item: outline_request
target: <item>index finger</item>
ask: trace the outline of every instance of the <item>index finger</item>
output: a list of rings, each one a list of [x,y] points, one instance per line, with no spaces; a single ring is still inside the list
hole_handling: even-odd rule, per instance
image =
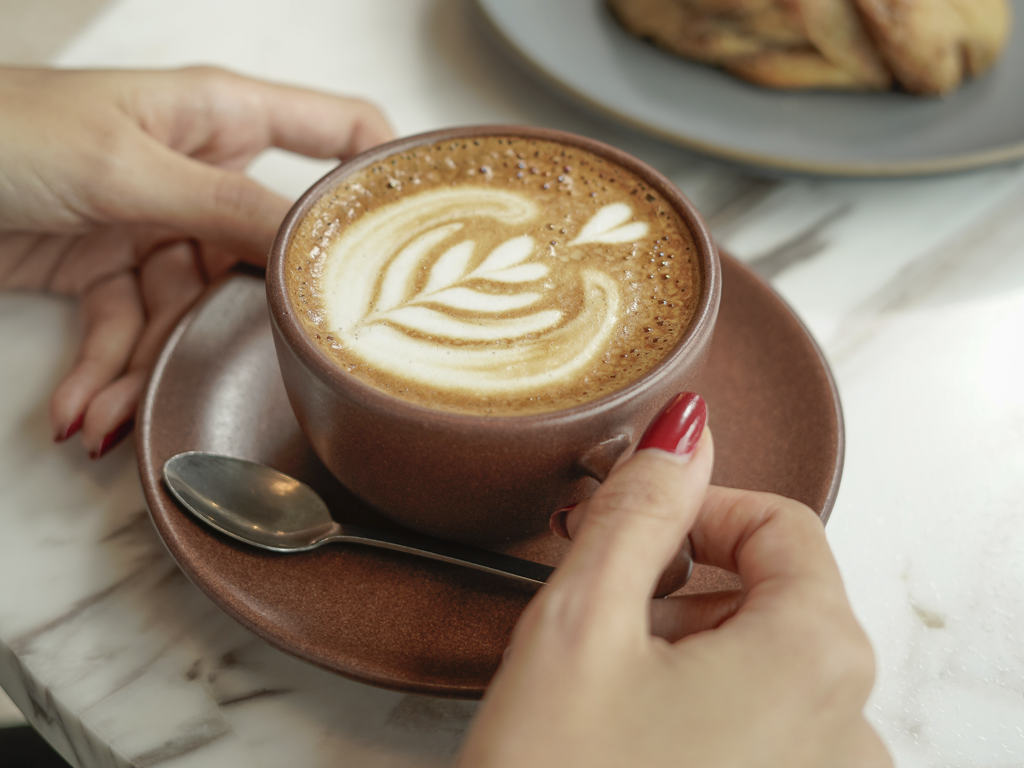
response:
[[[223,245],[254,264],[265,263],[266,254],[291,203],[240,172],[249,159],[270,145],[316,158],[348,157],[393,137],[384,116],[369,103],[302,88],[259,81],[219,69],[195,68],[176,72],[140,75],[136,109],[151,135],[121,148],[121,162],[111,168],[112,177],[92,193],[101,218],[167,225],[183,234]],[[171,109],[166,105],[165,92],[170,92]],[[152,87],[154,77],[164,88]],[[133,168],[135,173],[122,173],[124,167]]]
[[[756,587],[778,581],[809,580],[842,589],[841,577],[825,537],[824,527],[816,514],[807,506],[797,501],[773,494],[710,486],[690,534],[695,561],[719,567],[739,575],[747,593]]]
[[[576,597],[571,602],[581,624],[601,625],[605,631],[647,632],[648,612],[647,603],[664,568],[677,551],[701,505],[713,465],[713,447],[710,431],[705,428],[706,406],[699,396],[686,392],[670,402],[645,433],[635,454],[614,470],[594,495],[573,510],[574,544],[548,586],[553,590],[563,590]]]
[[[730,668],[739,670],[751,690],[771,691],[771,701],[789,722],[820,723],[816,727],[844,733],[859,720],[874,679],[875,667],[872,649],[848,602],[837,566],[826,541],[822,523],[810,507],[774,494],[710,487],[690,534],[696,560],[738,572],[745,592],[735,614],[710,631],[691,635],[672,646],[678,655],[704,657],[713,647],[731,653]]]
[[[394,138],[394,133],[383,115],[375,106],[362,100],[329,95],[313,91],[258,82],[257,87],[269,120],[273,146],[312,157],[346,159]]]
[[[382,113],[373,105],[361,99],[345,97],[309,89],[257,80],[221,70],[201,69],[192,73],[201,78],[208,91],[210,103],[214,105],[233,104],[244,111],[252,111],[250,117],[266,125],[270,145],[307,156],[321,158],[347,158],[393,138],[393,131]]]

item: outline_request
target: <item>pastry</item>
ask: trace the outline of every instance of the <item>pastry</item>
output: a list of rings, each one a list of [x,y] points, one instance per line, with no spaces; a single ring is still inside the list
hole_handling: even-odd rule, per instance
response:
[[[751,83],[776,88],[817,88],[885,90],[896,84],[911,93],[940,95],[956,88],[965,78],[984,73],[996,59],[1008,36],[1010,15],[1006,0],[607,0],[612,11],[628,31],[685,58],[718,66]]]

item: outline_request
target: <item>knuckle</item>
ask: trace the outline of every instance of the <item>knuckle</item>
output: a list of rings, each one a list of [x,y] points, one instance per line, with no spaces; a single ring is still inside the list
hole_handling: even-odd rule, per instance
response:
[[[831,643],[820,652],[819,665],[823,672],[827,681],[831,681],[834,687],[858,687],[865,681],[873,681],[874,671],[874,658],[866,642],[857,637],[850,637],[848,632],[833,639]]]
[[[363,99],[357,99],[353,101],[361,112],[360,117],[360,125],[365,128],[376,128],[387,125],[387,120],[384,112],[376,103]]]
[[[192,84],[196,86],[208,86],[217,87],[236,80],[241,77],[223,68],[209,65],[195,65],[180,69],[179,73],[184,77],[193,80]]]
[[[197,269],[196,255],[193,244],[187,241],[180,241],[164,247],[153,253],[142,265],[139,277],[143,299],[149,312],[157,314],[171,306],[186,305],[196,298],[202,289],[202,282]]]
[[[137,169],[134,157],[136,153],[135,137],[120,126],[111,124],[96,127],[91,138],[94,150],[82,157],[81,185],[85,196],[89,201],[95,215],[106,221],[118,220],[124,200],[133,199],[132,190]]]
[[[571,582],[547,586],[534,600],[535,608],[534,620],[553,635],[559,637],[568,644],[581,649],[595,643],[602,643],[606,638],[593,629],[601,624],[606,607],[596,598],[590,590],[578,588],[578,584]]]
[[[874,652],[865,634],[856,622],[851,622],[855,625],[851,629],[846,646],[841,650],[846,661],[843,671],[845,680],[858,691],[863,691],[865,698],[872,688],[876,673],[876,662]]]
[[[537,608],[538,620],[544,624],[564,629],[578,622],[586,612],[577,590],[565,585],[555,585],[546,589],[544,594],[537,601]]]
[[[813,685],[822,690],[855,702],[860,706],[866,701],[874,682],[876,671],[874,652],[863,630],[848,610],[838,606],[833,609],[817,615],[814,622],[805,622],[801,628],[806,640],[803,650],[808,663],[805,668]]]
[[[193,92],[202,96],[198,101],[203,104],[207,110],[216,113],[226,110],[230,111],[229,104],[252,103],[260,89],[254,81],[243,75],[224,68],[209,66],[198,66],[187,69],[188,75],[191,79],[190,87]]]
[[[672,519],[676,508],[675,497],[659,483],[638,483],[631,482],[623,484],[610,484],[602,488],[592,499],[589,514],[593,514],[596,507],[600,514],[611,519],[645,517],[661,522]]]

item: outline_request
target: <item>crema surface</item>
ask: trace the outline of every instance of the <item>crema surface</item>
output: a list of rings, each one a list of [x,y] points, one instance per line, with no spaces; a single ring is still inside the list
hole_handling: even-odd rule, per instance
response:
[[[287,251],[288,289],[307,333],[346,371],[389,394],[427,407],[478,414],[515,415],[565,409],[600,397],[630,384],[663,359],[683,336],[695,314],[702,280],[690,231],[666,200],[627,170],[589,152],[556,143],[510,137],[485,137],[424,146],[395,155],[350,176],[318,202],[297,228]]]

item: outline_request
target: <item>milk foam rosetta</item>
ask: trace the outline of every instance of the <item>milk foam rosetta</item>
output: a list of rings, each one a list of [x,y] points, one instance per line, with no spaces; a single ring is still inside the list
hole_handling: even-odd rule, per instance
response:
[[[602,181],[604,161],[572,149],[574,164],[565,160],[562,146],[551,145],[531,159],[527,150],[539,142],[488,141],[400,156],[399,163],[386,162],[350,182],[311,214],[291,249],[293,295],[306,307],[307,329],[348,371],[395,395],[434,407],[485,413],[524,413],[576,404],[621,387],[650,367],[685,331],[696,295],[693,247],[681,222],[664,222],[664,202],[651,209],[652,194],[636,195],[637,179],[627,175],[630,190],[603,183],[594,195],[573,189],[572,168],[594,166],[594,179]],[[642,354],[636,345],[644,334],[661,355]],[[553,151],[559,174],[551,172]],[[498,166],[511,174],[498,179]]]

